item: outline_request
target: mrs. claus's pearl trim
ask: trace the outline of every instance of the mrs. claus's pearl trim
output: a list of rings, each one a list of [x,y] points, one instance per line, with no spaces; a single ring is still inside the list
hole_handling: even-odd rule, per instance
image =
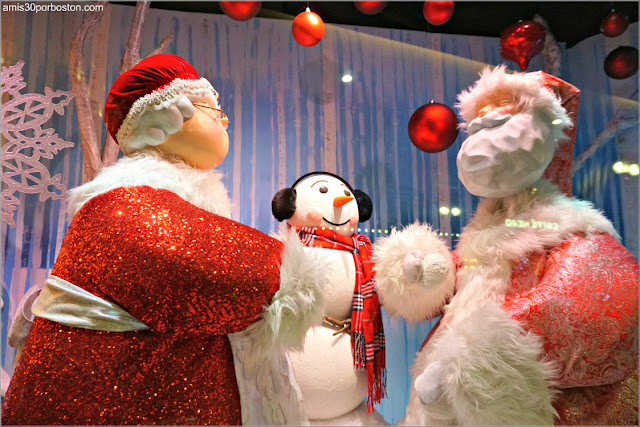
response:
[[[125,141],[134,129],[142,113],[149,109],[158,110],[166,108],[178,101],[181,97],[189,95],[194,96],[206,96],[212,94],[218,108],[218,94],[206,78],[194,79],[184,79],[176,78],[168,85],[154,91],[138,99],[134,102],[122,123],[116,135],[117,141]]]

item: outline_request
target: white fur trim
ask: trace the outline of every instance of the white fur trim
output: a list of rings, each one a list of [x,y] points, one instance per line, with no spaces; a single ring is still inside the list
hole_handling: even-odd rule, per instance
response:
[[[463,323],[444,325],[445,331],[435,335],[428,345],[429,351],[420,352],[412,369],[413,381],[410,396],[412,411],[408,411],[407,423],[425,422],[432,425],[434,419],[454,419],[458,425],[551,425],[556,413],[551,403],[553,393],[549,387],[549,380],[555,373],[553,365],[538,358],[543,354],[542,340],[531,333],[524,333],[523,329],[495,304],[488,303],[475,309]],[[416,378],[435,360],[443,365],[442,386],[444,392],[441,400],[428,405],[416,404],[419,399],[414,388]]]
[[[70,216],[74,216],[87,201],[98,195],[119,187],[138,186],[146,185],[158,189],[165,189],[171,191],[192,204],[209,212],[229,218],[231,210],[231,203],[222,180],[222,173],[214,170],[203,171],[181,163],[171,163],[163,159],[160,155],[150,152],[141,152],[129,157],[124,157],[120,159],[113,165],[103,169],[93,180],[70,191],[70,196],[68,208]]]
[[[430,226],[426,224],[413,223],[400,231],[394,229],[388,237],[377,239],[373,249],[376,271],[376,288],[382,304],[391,316],[402,316],[411,322],[421,321],[438,315],[447,300],[453,293],[455,282],[455,270],[451,256],[447,247],[444,242],[434,235]],[[403,263],[407,254],[415,250],[420,250],[425,256],[424,272],[420,283],[409,283],[403,271]],[[447,264],[448,271],[443,282],[443,275],[438,273],[437,269],[442,269],[443,259]],[[441,255],[436,258],[432,255]]]
[[[234,364],[241,404],[242,425],[309,425],[302,403],[302,395],[294,374],[289,354],[285,353],[268,352],[257,355],[250,336],[243,332],[228,334],[233,354]]]
[[[418,356],[412,370],[415,379],[430,362],[441,361],[445,367],[444,401],[435,405],[423,405],[412,388],[406,423],[433,423],[434,417],[443,417],[448,412],[459,424],[552,424],[554,412],[551,407],[554,372],[551,365],[544,361],[544,352],[539,338],[532,334],[524,334],[520,324],[500,309],[512,276],[512,262],[519,259],[522,255],[558,245],[579,233],[589,234],[603,232],[617,236],[612,225],[591,203],[566,197],[552,185],[542,180],[531,189],[507,198],[482,200],[474,217],[463,231],[457,252],[465,268],[459,269],[457,275],[457,292],[445,309],[445,315],[439,329]],[[506,219],[513,220],[520,226],[507,226]],[[547,226],[532,228],[532,220]]]
[[[545,249],[561,243],[577,233],[589,234],[603,232],[619,237],[610,221],[590,202],[568,197],[558,191],[556,186],[544,180],[539,180],[534,186],[513,196],[500,199],[485,199],[480,202],[474,217],[465,228],[461,236],[457,251],[461,258],[478,259],[480,263],[490,265],[497,259],[509,261],[517,260],[521,255]],[[530,225],[526,227],[507,225],[507,219],[521,221]]]
[[[323,311],[323,297],[322,286],[326,282],[325,275],[330,266],[318,252],[306,251],[295,230],[287,228],[283,225],[276,237],[284,243],[284,249],[280,271],[280,288],[262,314],[261,319],[249,326],[245,333],[250,336],[256,357],[267,352],[278,352],[287,349],[302,350],[307,330],[312,326],[321,324]]]
[[[190,118],[193,114],[193,107],[189,108],[184,101],[184,97],[191,101],[198,99],[205,98],[217,107],[218,94],[206,78],[196,79],[184,79],[176,78],[168,85],[154,91],[136,100],[131,107],[116,134],[116,139],[125,152],[131,152],[149,145],[152,146],[162,144],[168,134],[176,132],[182,128],[183,118]]]
[[[542,113],[551,123],[555,120],[562,120],[559,124],[552,126],[554,130],[552,138],[559,140],[563,138],[563,129],[573,126],[571,121],[562,105],[561,100],[550,90],[542,86],[537,79],[530,77],[526,74],[517,72],[512,74],[507,73],[505,64],[492,69],[488,66],[481,71],[479,80],[470,88],[461,92],[458,96],[458,102],[455,107],[459,109],[463,121],[461,125],[463,128],[477,116],[482,102],[495,95],[499,91],[505,91],[514,97],[517,105],[522,111]]]

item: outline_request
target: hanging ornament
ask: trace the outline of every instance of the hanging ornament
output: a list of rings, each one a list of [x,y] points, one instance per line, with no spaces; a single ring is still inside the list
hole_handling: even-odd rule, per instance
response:
[[[314,46],[322,40],[325,31],[324,24],[321,18],[307,7],[305,11],[297,15],[292,24],[292,34],[295,40],[300,44],[307,47]]]
[[[454,9],[454,1],[425,1],[423,8],[423,14],[425,19],[432,25],[442,25],[449,21],[453,13]]]
[[[500,49],[500,53],[502,58],[516,62],[522,71],[526,69],[531,59],[541,52],[544,46],[546,31],[544,26],[537,22],[529,20],[530,21],[521,21],[508,27],[501,32]]]
[[[378,13],[382,11],[386,7],[387,3],[386,1],[355,1],[354,3],[357,9],[362,13],[368,15],[373,15]]]
[[[638,72],[638,49],[630,46],[620,46],[608,54],[604,62],[604,69],[606,74],[613,79],[625,79],[632,76]]]
[[[408,124],[408,128],[409,138],[416,147],[424,152],[435,153],[443,151],[450,147],[455,141],[458,135],[458,118],[454,111],[449,107],[440,103],[434,103],[433,101],[420,107],[412,114]]]
[[[629,17],[623,13],[612,10],[601,22],[601,31],[605,36],[610,37],[616,37],[620,35],[625,32],[629,25]]]
[[[229,17],[235,20],[240,21],[245,21],[255,17],[260,9],[261,5],[261,1],[221,1],[220,4],[222,11]]]

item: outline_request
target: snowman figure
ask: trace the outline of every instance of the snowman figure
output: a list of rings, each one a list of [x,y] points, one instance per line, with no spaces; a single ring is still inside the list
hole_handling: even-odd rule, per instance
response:
[[[416,290],[416,302],[423,310],[437,299],[447,298],[452,292],[453,267],[447,250],[443,247],[444,256],[433,256],[433,235],[418,236],[409,229],[398,234],[392,250],[385,250],[384,277],[380,277],[380,270],[376,273],[370,240],[365,236],[355,233],[358,223],[366,221],[371,217],[373,205],[368,195],[358,189],[354,190],[343,178],[328,172],[316,171],[302,176],[289,188],[282,189],[272,199],[272,211],[275,218],[296,229],[307,251],[323,255],[330,266],[324,288],[324,324],[310,329],[307,333],[303,352],[290,354],[296,381],[301,391],[304,409],[311,425],[387,425],[384,418],[372,408],[384,396],[385,370],[385,344],[380,306],[375,284],[380,278],[392,294],[394,286],[387,283],[399,284],[407,293]],[[434,286],[440,289],[434,294]]]
[[[307,251],[323,255],[331,267],[325,287],[324,324],[310,329],[307,333],[303,352],[290,354],[295,376],[301,391],[306,414],[311,424],[334,425],[353,425],[386,424],[381,416],[372,408],[374,402],[379,402],[384,391],[384,339],[381,314],[373,282],[374,273],[370,242],[366,236],[355,234],[357,223],[371,218],[372,202],[364,192],[354,189],[339,176],[326,172],[313,172],[300,177],[291,187],[279,191],[272,200],[272,210],[275,217],[296,229]],[[367,318],[374,336],[364,337],[363,318]],[[357,298],[360,311],[354,311],[354,292],[358,286],[361,291]],[[367,361],[366,352],[368,346],[373,352],[372,360]],[[369,412],[365,399],[369,393]],[[368,381],[367,367],[372,378]],[[363,316],[364,310],[370,312]]]

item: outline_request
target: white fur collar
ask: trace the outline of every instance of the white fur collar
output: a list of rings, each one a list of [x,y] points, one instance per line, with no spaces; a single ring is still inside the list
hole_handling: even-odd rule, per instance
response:
[[[485,260],[489,262],[497,257],[512,260],[518,259],[522,254],[540,250],[560,243],[576,233],[590,234],[596,232],[603,232],[618,236],[611,222],[589,202],[567,197],[552,184],[544,180],[539,180],[534,187],[507,198],[483,199],[478,206],[476,214],[465,228],[458,246],[459,255]]]
[[[70,215],[74,216],[87,201],[98,195],[119,187],[136,186],[148,186],[158,189],[163,189],[171,191],[192,204],[207,211],[229,218],[231,210],[231,203],[226,189],[222,181],[222,173],[216,170],[202,171],[182,163],[171,163],[152,153],[147,152],[120,159],[113,165],[103,169],[93,180],[70,191],[68,210]]]
[[[541,179],[533,188],[507,198],[485,199],[480,202],[476,214],[465,228],[456,251],[464,266],[457,273],[457,293],[445,311],[455,313],[454,317],[466,316],[472,307],[476,307],[487,300],[501,304],[511,280],[512,263],[523,255],[555,246],[579,233],[587,235],[598,232],[604,232],[618,237],[613,225],[589,202],[567,197],[558,191],[556,187]]]

